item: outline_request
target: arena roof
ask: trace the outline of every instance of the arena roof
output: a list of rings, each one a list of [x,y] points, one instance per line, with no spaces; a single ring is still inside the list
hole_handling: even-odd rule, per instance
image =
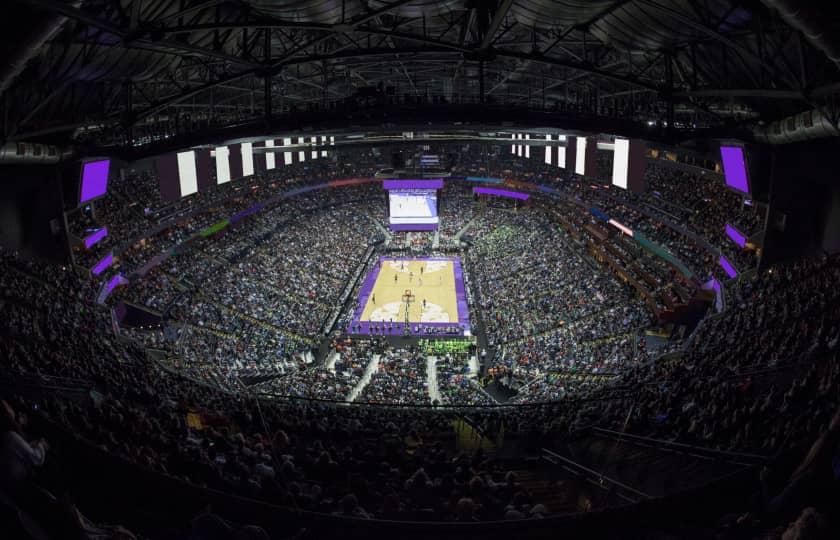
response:
[[[292,111],[327,111],[384,99],[399,103],[497,104],[517,108],[565,110],[681,128],[750,124],[816,108],[837,126],[836,96],[840,89],[838,19],[833,14],[796,12],[796,0],[731,1],[725,0],[13,0],[24,9],[20,18],[6,18],[4,35],[11,45],[0,79],[5,106],[4,140],[104,138],[120,138],[128,144],[139,134],[197,126],[219,126],[280,117]]]

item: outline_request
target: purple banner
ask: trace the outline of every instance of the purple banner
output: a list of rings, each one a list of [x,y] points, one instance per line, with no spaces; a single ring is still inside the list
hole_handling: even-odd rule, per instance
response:
[[[91,270],[93,274],[98,276],[105,270],[110,267],[113,261],[113,254],[109,253],[98,262]]]
[[[442,189],[444,184],[443,179],[413,180],[401,180],[394,179],[390,180],[383,180],[383,188],[387,190],[396,189]]]
[[[438,229],[438,223],[425,223],[423,224],[390,224],[389,228],[392,232],[409,231],[433,231]]]
[[[749,193],[749,186],[743,148],[738,146],[721,146],[720,149],[725,180],[726,185],[744,193]]]
[[[477,194],[511,198],[519,200],[529,200],[529,194],[517,192],[495,188],[473,187],[473,193]]]
[[[738,229],[731,225],[728,222],[725,226],[725,231],[728,237],[739,246],[744,249],[746,242],[746,236],[741,233]]]
[[[86,249],[89,249],[108,235],[107,228],[103,228],[99,230],[84,238],[84,244]]]
[[[80,191],[80,204],[105,195],[107,191],[107,186],[110,164],[110,159],[88,162],[82,164]]]
[[[738,273],[732,264],[722,254],[719,259],[719,263],[725,272],[730,278],[734,278],[738,276]]]

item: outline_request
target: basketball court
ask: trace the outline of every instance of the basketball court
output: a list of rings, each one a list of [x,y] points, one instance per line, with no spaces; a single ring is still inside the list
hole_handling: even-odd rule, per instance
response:
[[[352,333],[382,333],[381,323],[386,323],[391,330],[385,333],[403,333],[407,309],[411,333],[423,334],[432,329],[456,326],[460,327],[459,335],[470,326],[461,263],[457,257],[407,258],[380,257],[377,265],[367,277],[360,290],[358,305],[353,321],[348,330]]]

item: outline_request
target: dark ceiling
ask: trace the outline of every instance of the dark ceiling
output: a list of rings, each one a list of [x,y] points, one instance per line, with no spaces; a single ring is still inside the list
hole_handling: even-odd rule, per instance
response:
[[[839,38],[837,17],[826,13],[779,15],[798,0],[733,1],[729,0],[52,0],[12,0],[22,15],[3,21],[7,53],[0,74],[4,140],[111,138],[135,145],[175,130],[229,125],[305,111],[326,111],[390,103],[490,104],[518,108],[561,110],[642,122],[670,123],[674,128],[712,127],[772,120],[813,108],[833,106],[840,89],[840,70],[831,57],[832,41]]]

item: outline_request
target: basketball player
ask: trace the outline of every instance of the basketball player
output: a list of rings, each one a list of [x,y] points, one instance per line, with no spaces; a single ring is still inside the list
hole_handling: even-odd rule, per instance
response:
[[[409,272],[409,283],[411,283],[413,278],[413,272]]]
[[[398,275],[399,274],[395,273],[394,278],[395,285],[397,283],[398,279]]]
[[[422,276],[424,269],[424,265],[425,264],[421,263],[420,272],[421,276]]]
[[[422,277],[418,279],[418,283],[421,288],[423,284],[423,282],[422,281]],[[421,275],[422,273],[422,267],[421,269]]]
[[[375,292],[372,296],[372,302],[375,306],[376,303],[375,298]]]
[[[426,307],[426,299],[424,298],[422,302],[423,308],[425,311]]]

